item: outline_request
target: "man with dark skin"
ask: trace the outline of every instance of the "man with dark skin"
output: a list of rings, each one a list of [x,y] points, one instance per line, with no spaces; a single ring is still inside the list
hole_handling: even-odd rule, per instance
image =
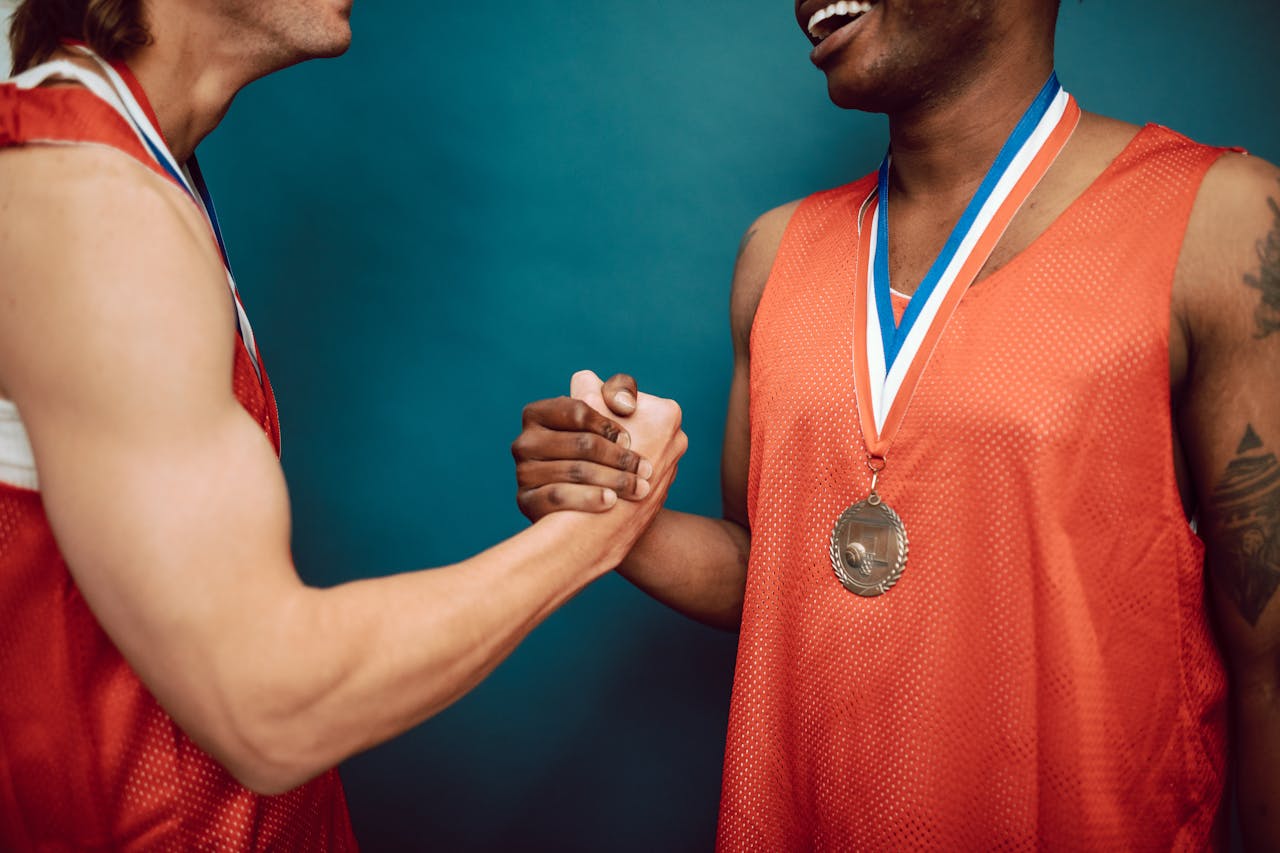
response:
[[[1112,776],[1091,777],[1087,756],[1079,766],[1047,758],[1052,736],[1072,741],[1075,732],[1035,728],[1025,750],[1044,753],[1030,772],[1010,786],[1009,803],[1040,800],[1040,816],[1021,819],[987,799],[967,824],[942,822],[928,800],[877,788],[855,759],[838,760],[840,729],[822,730],[810,755],[803,735],[822,714],[797,700],[776,717],[789,735],[741,724],[758,712],[749,706],[786,690],[810,690],[822,680],[789,682],[791,674],[840,651],[825,645],[808,648],[786,599],[776,553],[761,553],[761,530],[792,509],[755,500],[784,475],[762,463],[759,442],[789,429],[805,436],[829,412],[808,397],[791,423],[776,424],[774,401],[751,399],[758,386],[777,391],[771,372],[794,360],[774,334],[759,329],[763,303],[782,302],[788,271],[776,258],[809,240],[804,200],[764,213],[745,233],[736,263],[730,301],[734,362],[722,459],[723,519],[662,511],[619,570],[654,598],[703,623],[742,632],[719,839],[724,849],[765,849],[770,845],[870,849],[888,845],[881,827],[858,822],[860,807],[890,823],[947,827],[928,841],[972,846],[1105,843],[1203,846],[1224,843],[1226,714],[1221,694],[1189,714],[1184,699],[1166,707],[1150,695],[1149,715],[1126,730],[1116,719],[1102,724],[1114,749],[1175,728],[1210,760],[1166,779],[1179,809],[1133,807]],[[1149,317],[1167,343],[1168,403],[1160,369],[1146,396],[1132,401],[1134,418],[1168,418],[1156,476],[1168,482],[1173,512],[1140,522],[1188,541],[1196,573],[1189,584],[1148,561],[1103,568],[1128,569],[1149,585],[1180,588],[1192,620],[1212,621],[1220,655],[1184,659],[1177,636],[1143,635],[1136,610],[1088,616],[1053,634],[1037,610],[1031,640],[1035,662],[1078,640],[1100,671],[1133,657],[1184,685],[1229,672],[1232,752],[1242,831],[1249,850],[1280,850],[1280,528],[1280,174],[1273,165],[1240,153],[1215,152],[1187,194],[1187,209],[1166,257],[1165,315]],[[922,282],[1014,126],[1052,72],[1057,0],[881,0],[873,4],[796,0],[796,20],[815,45],[812,60],[825,74],[831,100],[839,107],[888,114],[890,135],[888,270],[896,291],[909,297]],[[610,440],[636,409],[634,379],[620,374],[604,384],[602,409],[565,397],[530,404],[515,445],[519,507],[532,520],[556,510],[597,508],[601,489],[618,489],[638,461]],[[1045,236],[1118,179],[1143,137],[1170,131],[1137,127],[1085,112],[1060,155],[1011,221],[970,287],[973,293],[1005,266],[1026,276],[1023,255],[1045,250]],[[863,616],[876,603],[902,602],[952,567],[928,558],[929,537],[914,536],[903,584],[880,599],[841,599],[849,615],[832,617],[855,644],[869,630]],[[804,558],[817,567],[794,595],[806,605],[844,594],[824,564],[827,543],[814,537]],[[914,451],[896,444],[881,487],[914,532],[931,495],[890,493],[892,478],[908,479],[897,457]],[[798,489],[804,500],[838,508],[867,493],[867,475],[859,471],[856,488],[817,482]],[[1056,695],[1049,670],[1032,667],[1030,692],[1076,701],[1093,672],[1087,668]],[[1064,613],[1089,598],[1096,576],[1056,575],[1051,561],[1026,569],[1081,588],[1059,599]],[[1113,490],[1150,491],[1144,470],[1121,463],[1096,472]],[[1121,526],[1097,529],[1098,539],[1064,538],[1063,550],[1096,553],[1129,535]],[[757,691],[758,663],[781,643],[791,670]],[[933,785],[948,785],[926,742],[906,763]],[[975,518],[956,508],[955,525],[982,525],[1011,499],[992,490]],[[768,788],[767,771],[751,777],[751,761],[778,776],[795,771],[780,793],[752,793],[743,777]],[[1031,509],[1021,528],[1047,542],[1060,522]],[[778,736],[781,764],[738,741]],[[823,806],[822,777],[849,794],[846,808]],[[1020,761],[996,730],[994,749],[997,770]],[[1044,792],[1053,790],[1075,817],[1055,824]],[[870,687],[853,680],[829,687],[831,699]],[[988,662],[979,680],[998,684],[1009,675]],[[821,317],[817,294],[808,308],[798,296],[796,316]],[[1077,791],[1093,788],[1095,810],[1078,806]],[[952,783],[990,792],[994,778]],[[1109,375],[1127,375],[1131,361],[1103,365]],[[1189,528],[1192,519],[1204,546],[1203,569]],[[852,266],[830,271],[850,290]],[[945,491],[954,477],[936,477],[926,491]],[[1158,179],[1148,186],[1152,199],[1171,193]],[[848,458],[859,461],[862,448],[854,429]],[[1134,778],[1154,769],[1135,754]],[[952,409],[972,412],[972,398],[955,398]],[[791,826],[791,835],[771,835],[765,824]],[[1123,814],[1104,817],[1109,796]],[[833,396],[844,393],[838,376],[828,384]],[[1093,342],[1086,333],[1077,350],[1088,354]],[[1121,275],[1112,288],[1137,288]],[[1204,152],[1180,137],[1170,144]],[[952,438],[938,431],[921,444]],[[1045,439],[1031,453],[1056,449]],[[853,316],[838,317],[846,335]],[[963,837],[955,826],[980,828]],[[997,705],[995,718],[1015,712]]]

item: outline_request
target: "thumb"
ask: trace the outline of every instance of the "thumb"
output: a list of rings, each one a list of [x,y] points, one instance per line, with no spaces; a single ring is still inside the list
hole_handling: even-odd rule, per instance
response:
[[[590,370],[582,370],[573,374],[570,386],[570,395],[576,399],[589,401],[588,398],[592,396],[600,398],[603,383],[599,376]]]

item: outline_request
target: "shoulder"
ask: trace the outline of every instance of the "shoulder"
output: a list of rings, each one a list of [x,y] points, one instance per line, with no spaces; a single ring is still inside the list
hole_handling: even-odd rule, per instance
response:
[[[25,280],[12,265],[35,261],[44,269],[56,269],[90,259],[95,264],[121,255],[136,256],[135,250],[145,247],[147,257],[162,257],[174,252],[207,264],[217,257],[204,220],[182,190],[125,153],[105,145],[79,144],[71,145],[36,145],[0,150],[0,227],[7,236],[23,239],[6,241],[16,249],[0,258],[0,268],[5,274],[5,287]]]
[[[75,145],[7,149],[0,153],[0,242],[7,248],[0,256],[0,393],[19,396],[24,388],[69,384],[50,381],[71,371],[93,372],[116,360],[118,367],[144,369],[152,359],[163,362],[168,354],[198,350],[208,340],[212,358],[229,356],[232,341],[223,342],[216,330],[229,328],[231,308],[219,255],[201,215],[182,192],[123,153],[105,147]],[[29,357],[38,350],[42,359]]]
[[[1265,160],[1234,152],[1222,155],[1208,171],[1197,195],[1179,259],[1175,296],[1190,328],[1200,330],[1202,338],[1211,337],[1215,330],[1232,334],[1249,330],[1247,337],[1263,338],[1280,329],[1280,169]]]
[[[753,221],[742,238],[736,259],[731,293],[730,318],[736,346],[745,343],[749,336],[754,316],[787,228],[793,216],[804,200],[796,200],[767,211]]]
[[[747,278],[767,277],[790,221],[803,200],[796,200],[764,212],[753,221],[742,238],[735,266],[735,284],[740,272]]]
[[[1197,195],[1192,223],[1198,229],[1187,236],[1190,240],[1229,239],[1233,233],[1240,237],[1240,229],[1267,230],[1272,226],[1275,212],[1276,196],[1280,194],[1280,169],[1265,160],[1242,153],[1231,151],[1223,154],[1208,171]],[[1202,248],[1193,242],[1191,249]]]
[[[178,219],[189,224],[200,222],[192,204],[186,204],[183,191],[126,153],[108,145],[84,143],[80,144],[34,144],[0,149],[0,198],[6,202],[0,213],[8,220],[57,215],[74,218],[80,212],[100,213],[109,208],[127,208],[131,213],[126,222],[146,218]]]

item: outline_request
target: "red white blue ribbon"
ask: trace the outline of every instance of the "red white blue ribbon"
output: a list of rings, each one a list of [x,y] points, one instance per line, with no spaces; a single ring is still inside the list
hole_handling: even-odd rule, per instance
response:
[[[860,420],[869,455],[884,458],[925,368],[947,324],[963,296],[986,263],[1011,221],[1066,145],[1082,114],[1077,102],[1063,89],[1054,73],[1018,122],[921,284],[912,296],[900,323],[894,319],[888,265],[888,181],[891,156],[887,154],[880,168],[877,188],[860,209],[855,301],[854,370]]]

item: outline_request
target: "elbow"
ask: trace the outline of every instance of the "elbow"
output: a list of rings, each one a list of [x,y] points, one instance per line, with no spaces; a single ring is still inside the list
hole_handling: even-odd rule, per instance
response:
[[[314,648],[314,637],[323,634],[312,627],[312,619],[293,618],[300,610],[283,610],[275,623],[280,633],[255,641],[254,648],[273,650],[265,654],[252,648],[224,646],[210,664],[205,683],[213,689],[208,706],[213,708],[214,756],[242,786],[259,795],[275,795],[294,790],[335,766],[349,751],[339,745],[348,742],[352,732],[337,724],[335,710],[328,701],[339,689],[344,673],[334,668],[332,659],[301,653],[301,649]],[[316,663],[328,659],[329,666]]]
[[[239,713],[217,741],[210,744],[210,753],[238,783],[253,793],[261,795],[277,795],[296,789],[331,768],[335,762],[312,744],[319,743],[319,738],[310,733],[311,723],[302,716],[286,719],[260,713]]]
[[[307,774],[292,773],[282,768],[264,765],[241,767],[234,771],[228,770],[238,783],[249,791],[257,795],[272,796],[288,793],[303,785],[319,774],[319,772]]]
[[[244,668],[221,679],[210,677],[204,684],[220,686],[205,694],[204,713],[191,732],[193,738],[243,786],[257,795],[276,795],[295,789],[336,765],[345,755],[334,745],[344,740],[332,724],[333,710],[322,701],[325,694],[308,678],[301,678],[273,662],[263,667]]]
[[[240,785],[254,794],[265,796],[273,796],[286,793],[301,786],[312,777],[289,772],[286,768],[253,758],[247,757],[233,762],[227,762],[222,765]]]

